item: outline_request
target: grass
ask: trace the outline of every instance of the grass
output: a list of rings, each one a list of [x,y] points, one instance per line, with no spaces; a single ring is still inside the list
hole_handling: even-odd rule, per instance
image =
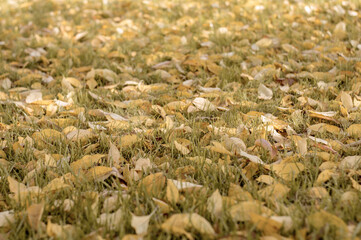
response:
[[[356,60],[345,61],[338,53],[350,58],[358,58],[361,50],[350,45],[350,40],[360,41],[360,16],[350,16],[349,11],[359,12],[360,4],[356,1],[260,1],[127,1],[20,1],[16,3],[0,0],[0,57],[0,147],[0,238],[9,239],[217,239],[357,239],[361,237],[360,166],[342,168],[344,158],[361,154],[359,147],[346,147],[361,137],[360,120],[350,116],[359,113],[357,84],[361,73]],[[252,209],[242,215],[246,220],[239,221],[233,210],[246,202],[246,196],[270,209],[272,214]],[[183,218],[169,229],[164,226],[176,214],[183,215],[196,212],[211,229]],[[201,188],[176,189],[180,196],[177,202],[171,201],[168,191],[173,180],[201,185]],[[100,160],[77,169],[74,163],[85,155],[105,154]],[[19,194],[18,184],[10,185],[11,177],[31,190],[40,187],[42,194],[24,193],[20,200],[13,196]],[[348,25],[345,39],[335,39],[332,30],[342,20]],[[329,131],[309,131],[310,125],[323,123],[340,128],[340,133]],[[260,99],[257,94],[260,83],[273,91],[271,100]],[[134,216],[151,215],[149,225],[141,235],[138,228],[147,224],[135,223]],[[117,222],[108,215],[106,223],[101,223],[101,214],[113,214],[120,209],[122,219],[113,228],[110,223]],[[217,109],[197,109],[195,98],[208,99]],[[83,139],[71,139],[72,129],[88,130],[91,134]],[[328,119],[311,115],[311,111],[336,111],[336,115]],[[340,147],[315,143],[309,136],[341,143]],[[295,79],[288,91],[280,90],[280,79]],[[35,89],[41,89],[42,101],[28,102]],[[216,212],[210,204],[217,189],[220,194],[216,202],[221,212]],[[240,149],[266,164],[256,164],[240,153]],[[347,110],[347,101],[340,96],[345,91],[352,100],[353,108]],[[262,38],[275,40],[268,46],[254,46]],[[332,8],[336,5],[343,6],[346,14],[338,15]],[[92,68],[101,70],[93,79],[86,76]],[[293,45],[299,52],[286,52],[284,43]],[[277,166],[297,166],[294,172],[283,169],[276,171]],[[233,196],[230,190],[235,185],[243,191]],[[237,151],[226,141],[237,138]],[[2,87],[6,78],[11,81],[10,89]],[[317,85],[322,81],[330,86],[323,90]],[[12,211],[9,223],[2,214]],[[288,220],[288,225],[277,221],[278,216]],[[30,218],[34,207],[39,218]],[[112,143],[117,148],[115,156],[110,150]],[[307,5],[316,7],[308,15]],[[84,38],[76,39],[77,34],[85,32]],[[165,182],[155,178],[161,172]],[[46,134],[44,129],[53,129],[52,134]],[[48,190],[50,184],[55,182],[55,189]],[[188,80],[194,80],[192,85],[182,83]],[[321,180],[328,170],[331,176]],[[54,80],[49,83],[45,82],[50,75]],[[107,173],[99,173],[102,165]],[[353,134],[350,129],[353,125],[357,128]],[[106,203],[115,199],[109,208]],[[272,159],[272,151],[276,151],[276,157]],[[122,117],[130,121],[117,121]],[[265,217],[267,225],[260,223]],[[264,76],[256,75],[263,70]],[[108,125],[115,122],[120,126]]]

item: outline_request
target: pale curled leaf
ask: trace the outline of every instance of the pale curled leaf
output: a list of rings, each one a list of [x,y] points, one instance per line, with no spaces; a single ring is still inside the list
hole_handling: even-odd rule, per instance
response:
[[[204,98],[198,97],[199,98],[195,98],[192,103],[193,103],[196,108],[203,111],[215,111],[216,109],[216,107],[208,100]]]
[[[264,100],[268,100],[272,99],[273,95],[273,91],[269,88],[268,89],[265,85],[261,84],[260,84],[258,88],[258,98]]]

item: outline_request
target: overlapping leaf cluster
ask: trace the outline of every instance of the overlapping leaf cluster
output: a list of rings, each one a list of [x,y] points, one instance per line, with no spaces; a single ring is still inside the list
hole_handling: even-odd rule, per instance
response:
[[[36,0],[32,1],[9,1],[1,3],[0,40],[0,158],[0,224],[1,238],[110,239],[161,239],[173,236],[191,239],[358,239],[361,234],[361,149],[361,32],[360,2],[354,1],[190,1],[86,1]]]

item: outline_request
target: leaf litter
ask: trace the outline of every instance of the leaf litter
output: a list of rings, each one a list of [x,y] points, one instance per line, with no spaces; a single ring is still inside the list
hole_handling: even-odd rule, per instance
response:
[[[357,239],[361,238],[360,224],[361,198],[361,63],[360,4],[356,1],[224,1],[105,1],[5,1],[0,8],[2,19],[0,23],[0,169],[1,173],[0,204],[0,239],[48,238],[65,239],[167,239],[172,235],[192,239]]]

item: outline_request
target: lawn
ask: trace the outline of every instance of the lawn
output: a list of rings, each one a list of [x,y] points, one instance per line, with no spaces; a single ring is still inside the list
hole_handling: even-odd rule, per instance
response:
[[[258,239],[265,240],[308,239],[361,239],[361,3],[357,1],[285,0],[231,0],[227,1],[205,0],[101,0],[0,0],[0,239],[108,239],[131,240],[154,239]]]

